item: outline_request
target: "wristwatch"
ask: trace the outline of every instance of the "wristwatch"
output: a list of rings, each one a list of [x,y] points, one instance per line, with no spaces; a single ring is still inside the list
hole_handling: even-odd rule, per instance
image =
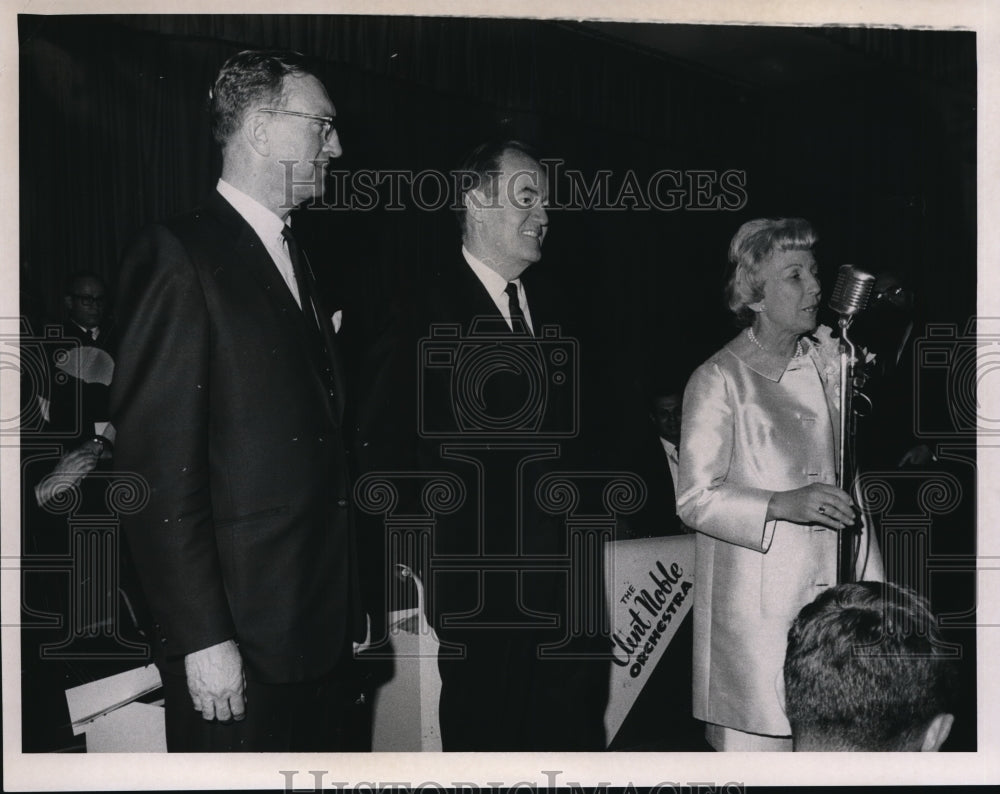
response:
[[[110,455],[113,451],[114,447],[113,443],[109,439],[102,435],[96,435],[88,440],[97,444],[100,448],[99,457],[103,457],[106,454]]]

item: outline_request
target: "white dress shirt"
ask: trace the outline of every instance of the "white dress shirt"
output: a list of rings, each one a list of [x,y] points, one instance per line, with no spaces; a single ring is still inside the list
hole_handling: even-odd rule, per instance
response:
[[[678,468],[679,454],[677,446],[663,437],[660,437],[660,442],[666,455],[673,483],[675,500],[676,496],[678,479]]]
[[[293,268],[283,233],[286,223],[274,213],[246,194],[220,178],[217,184],[217,190],[233,207],[253,229],[265,247],[295,300],[301,309],[301,301]]]
[[[463,246],[462,250],[463,256],[494,302],[509,327],[513,330],[508,297],[505,291],[508,281],[478,259]],[[534,330],[523,284],[519,278],[511,281],[517,288],[519,305],[524,315],[528,330],[534,335]]]
[[[87,328],[73,321],[73,324],[89,337],[93,341],[97,341],[100,334],[100,329],[97,325],[91,328]]]

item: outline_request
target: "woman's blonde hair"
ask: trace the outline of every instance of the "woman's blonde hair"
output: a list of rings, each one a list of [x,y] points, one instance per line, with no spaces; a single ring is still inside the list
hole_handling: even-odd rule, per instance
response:
[[[735,313],[738,324],[745,326],[752,324],[754,313],[748,306],[763,299],[763,282],[760,276],[760,263],[777,250],[811,250],[818,238],[808,221],[801,218],[763,218],[749,221],[742,225],[731,241],[728,254],[729,264],[725,293],[728,308]]]

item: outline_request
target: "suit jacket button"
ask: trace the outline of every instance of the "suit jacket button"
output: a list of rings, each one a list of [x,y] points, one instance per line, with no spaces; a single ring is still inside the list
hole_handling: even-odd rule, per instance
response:
[[[166,645],[168,641],[167,642],[167,638],[163,637],[160,638],[160,642],[162,645]]]
[[[337,501],[337,505],[342,508],[346,508],[348,505],[348,500],[345,498],[339,498]]]

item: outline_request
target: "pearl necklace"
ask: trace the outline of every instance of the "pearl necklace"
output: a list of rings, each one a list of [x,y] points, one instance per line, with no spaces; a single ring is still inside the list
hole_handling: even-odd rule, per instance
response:
[[[776,355],[766,349],[758,340],[755,335],[752,327],[748,327],[748,336],[751,342],[752,342],[759,348],[764,351]],[[800,339],[796,339],[796,349],[792,358],[797,359],[803,355],[803,348]]]

